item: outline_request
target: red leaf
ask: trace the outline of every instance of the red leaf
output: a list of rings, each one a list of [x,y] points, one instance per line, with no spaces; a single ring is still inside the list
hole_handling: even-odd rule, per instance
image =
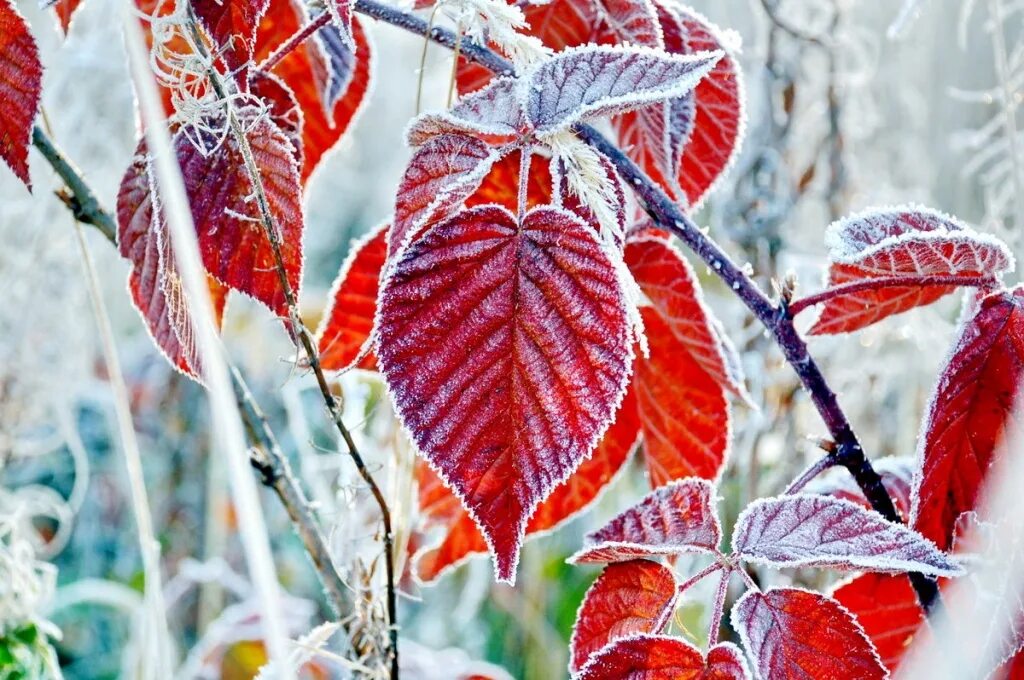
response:
[[[595,654],[579,676],[577,680],[748,680],[749,674],[742,652],[730,643],[717,644],[709,650],[706,659],[697,648],[680,638],[657,635],[636,635],[612,643]]]
[[[400,414],[420,450],[460,496],[492,548],[499,580],[512,582],[526,523],[536,506],[590,454],[610,422],[627,384],[631,354],[629,324],[616,271],[590,229],[571,213],[550,206],[531,210],[520,225],[512,214],[499,206],[483,206],[467,210],[436,226],[404,250],[383,287],[378,318],[377,357]]]
[[[836,589],[831,595],[855,616],[869,638],[875,646],[885,665],[891,672],[895,672],[920,625],[924,622],[924,616],[912,586],[906,575],[873,574],[869,573],[857,577]]]
[[[678,249],[673,246],[661,232],[646,229],[629,236],[624,255],[627,265],[644,294],[676,340],[701,368],[718,383],[741,398],[747,398],[742,376],[728,359],[729,348],[717,320],[705,303],[692,268]]]
[[[845,218],[829,226],[826,239],[830,252],[828,287],[881,280],[885,286],[857,290],[828,299],[812,330],[813,335],[851,332],[912,308],[931,303],[956,289],[947,282],[921,282],[921,277],[950,277],[967,280],[986,278],[993,284],[997,275],[1013,267],[1013,259],[1005,245],[993,237],[975,232],[954,218],[928,209],[908,206],[869,212]],[[910,285],[897,285],[901,279],[910,279]]]
[[[618,475],[636,444],[639,434],[632,397],[627,392],[614,423],[609,428],[591,457],[584,461],[573,475],[553,491],[532,516],[526,530],[527,538],[542,535],[569,521],[589,508]],[[425,583],[435,580],[473,554],[487,552],[487,545],[472,519],[456,498],[443,484],[427,464],[420,460],[417,466],[417,473],[420,484],[420,510],[424,515],[445,526],[446,534],[438,547],[422,549],[416,556],[413,569],[418,580]]]
[[[598,0],[598,13],[606,25],[605,31],[611,34],[607,41],[635,45],[642,45],[661,48],[665,45],[660,23],[653,3],[649,0]]]
[[[267,105],[269,118],[287,137],[293,148],[293,155],[297,163],[301,167],[303,160],[302,135],[303,118],[301,109],[293,92],[280,78],[273,74],[257,71],[252,74],[250,81],[250,93],[259,98]]]
[[[229,69],[239,83],[247,83],[249,65],[252,60],[257,27],[261,18],[270,4],[270,0],[192,0],[192,6],[200,22],[209,34]]]
[[[494,163],[501,158],[502,152],[475,138],[465,135],[447,134],[432,138],[415,151],[407,166],[396,193],[394,227],[388,237],[390,254],[394,255],[427,228],[450,217],[477,188]]]
[[[287,317],[287,304],[270,242],[265,234],[258,205],[251,197],[254,193],[241,152],[233,136],[229,134],[216,152],[204,156],[182,129],[175,137],[175,149],[184,177],[204,266],[211,275],[224,284],[256,299],[280,316]],[[247,126],[247,137],[260,174],[281,243],[281,254],[289,285],[297,298],[301,279],[303,222],[299,178],[290,142],[274,124],[264,117]],[[216,147],[216,139],[209,133],[203,133],[204,142],[212,149]]]
[[[910,515],[914,468],[914,461],[909,457],[898,457],[890,456],[873,461],[873,467],[882,479],[883,484],[893,501],[897,510],[905,521]],[[844,468],[818,477],[806,487],[807,492],[822,495],[828,495],[857,503],[866,509],[871,507],[853,477]]]
[[[895,573],[913,571],[935,576],[956,576],[963,572],[960,567],[921,535],[901,524],[890,522],[876,512],[865,509],[851,502],[826,496],[792,495],[753,501],[740,515],[735,526],[732,541],[733,553],[746,561],[761,563],[780,568],[810,566],[850,570],[862,569],[873,571]]]
[[[655,49],[586,46],[566,49],[541,62],[523,77],[528,84],[524,109],[528,123],[540,134],[551,134],[568,128],[579,121],[628,111],[662,100],[682,96],[691,91],[702,77],[708,73],[720,56],[721,52],[703,52],[690,55],[670,55]]]
[[[129,288],[133,302],[156,345],[175,368],[198,381],[202,369],[186,297],[182,289],[171,247],[170,234],[163,222],[154,215],[149,171],[145,144],[141,141],[132,162],[123,178],[117,199],[118,243],[121,254],[130,261]],[[211,297],[219,326],[227,299],[227,289],[210,278]]]
[[[714,487],[705,479],[692,478],[673,482],[654,491],[637,504],[616,517],[599,530],[588,535],[583,548],[569,559],[570,563],[616,562],[651,556],[666,556],[691,553],[715,553],[721,540],[721,530],[715,511]]]
[[[376,360],[368,345],[372,333],[381,273],[386,259],[388,224],[384,222],[359,241],[351,245],[349,254],[342,266],[329,295],[330,300],[317,335],[321,366],[326,370],[344,370],[354,366],[366,370],[376,370]]]
[[[1010,291],[1001,291],[983,298],[973,318],[966,322],[933,394],[919,442],[919,471],[916,476],[911,517],[912,526],[943,549],[950,547],[956,520],[963,513],[974,509],[988,472],[997,459],[1004,432],[1010,426],[1024,366],[1024,286]]]
[[[476,191],[466,200],[465,205],[469,207],[490,203],[501,205],[512,211],[517,210],[519,176],[521,157],[521,151],[515,150],[495,162]],[[552,180],[547,163],[533,162],[531,167],[528,179],[526,209],[552,202]]]
[[[575,675],[587,662],[590,657],[608,643],[640,633],[657,633],[663,629],[674,609],[677,597],[676,582],[672,571],[658,563],[644,559],[608,565],[588,590],[579,609],[570,644],[570,672]]]
[[[832,598],[804,590],[781,588],[765,592],[749,591],[737,602],[732,611],[732,627],[737,630],[753,660],[756,673],[763,680],[803,680],[808,677],[850,680],[870,680],[887,678],[887,674],[873,646],[856,620]]]
[[[35,41],[26,22],[10,0],[0,0],[0,101],[4,102],[0,108],[0,156],[24,184],[31,189],[28,161],[28,150],[31,140],[33,123],[40,103],[43,71]]]
[[[82,0],[57,0],[52,6],[54,12],[62,31],[66,36],[69,30],[71,21]]]

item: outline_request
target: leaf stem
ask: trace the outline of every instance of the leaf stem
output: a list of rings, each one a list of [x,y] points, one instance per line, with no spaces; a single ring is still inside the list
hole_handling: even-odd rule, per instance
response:
[[[728,587],[732,571],[731,567],[722,570],[721,576],[713,604],[711,618],[709,623],[708,644],[709,648],[718,642],[720,636],[721,622],[723,616],[725,601],[728,591]]]
[[[793,301],[787,306],[791,316],[795,316],[809,307],[826,302],[835,298],[860,292],[889,288],[933,286],[949,286],[987,288],[999,284],[994,276],[980,276],[968,277],[952,275],[919,275],[917,276],[897,276],[873,278],[841,284]]]
[[[706,577],[724,568],[723,563],[717,559],[711,564],[693,576],[677,586],[676,591],[677,596],[681,595]]]

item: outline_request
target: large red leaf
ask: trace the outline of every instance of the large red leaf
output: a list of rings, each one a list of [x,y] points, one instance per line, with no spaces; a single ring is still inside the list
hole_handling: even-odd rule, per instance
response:
[[[551,206],[531,210],[519,224],[513,214],[497,205],[469,209],[436,226],[404,250],[381,290],[376,353],[397,408],[418,447],[459,496],[480,527],[494,555],[498,580],[512,581],[526,524],[536,507],[589,456],[606,429],[624,393],[631,360],[630,330],[619,277],[593,232],[573,214]]]
[[[33,122],[40,104],[43,71],[35,41],[26,22],[10,0],[0,0],[0,101],[4,102],[0,108],[0,156],[21,180],[30,188],[28,150],[31,139]]]
[[[247,83],[249,66],[253,55],[256,30],[260,20],[270,4],[270,0],[192,0],[191,5],[201,23],[212,39],[218,53],[237,80],[243,85]]]
[[[807,678],[826,678],[838,680],[880,680],[887,677],[887,673],[870,641],[852,615],[833,599],[813,592],[781,587],[765,592],[749,591],[737,602],[732,611],[732,625],[739,633],[753,661],[756,675],[763,680],[803,680]]]
[[[692,553],[715,553],[721,540],[721,530],[715,508],[714,488],[707,480],[694,478],[677,481],[657,489],[640,502],[614,518],[602,528],[588,535],[583,548],[569,559],[570,563],[616,562],[651,556],[674,555]]]
[[[924,615],[907,575],[878,574],[866,573],[843,584],[833,592],[832,596],[855,616],[876,648],[886,667],[892,672],[896,671],[900,662],[924,619]]]
[[[974,231],[953,217],[913,205],[867,212],[845,218],[828,227],[826,238],[830,253],[828,287],[861,284],[877,286],[857,289],[828,299],[811,332],[815,334],[845,333],[865,327],[889,316],[932,302],[956,289],[945,280],[926,280],[932,277],[948,277],[965,280],[987,279],[988,285],[995,284],[997,275],[1013,267],[1013,259],[1007,248],[998,239]],[[900,285],[900,280],[908,280],[908,285]]]
[[[170,234],[159,215],[154,213],[151,183],[145,144],[141,142],[133,160],[123,178],[117,198],[118,243],[121,254],[130,261],[129,288],[132,300],[156,345],[175,368],[198,380],[201,376],[202,368],[189,308],[172,251]],[[211,297],[218,326],[227,301],[227,289],[209,278]]]
[[[831,497],[802,494],[763,499],[752,502],[739,516],[733,533],[732,546],[734,554],[747,561],[766,564],[776,568],[811,566],[850,570],[863,570],[893,573],[912,571],[935,576],[957,576],[962,571],[956,563],[937,549],[931,541],[903,525],[888,521],[878,513],[864,508],[852,502]]]
[[[385,223],[368,233],[361,241],[352,244],[349,255],[343,264],[329,295],[329,302],[317,334],[321,366],[326,370],[343,370],[353,366],[368,370],[376,370],[376,361],[368,345],[372,333],[381,273],[387,256],[387,237],[389,225]]]
[[[542,535],[569,521],[590,507],[619,474],[636,444],[640,432],[631,396],[627,393],[616,417],[592,455],[539,506],[527,525],[526,538]],[[442,542],[435,547],[428,546],[416,553],[413,566],[415,578],[424,583],[433,581],[474,554],[487,552],[487,545],[471,517],[425,462],[421,460],[416,467],[420,486],[420,510],[430,523],[444,526],[445,532]]]
[[[911,514],[911,525],[943,549],[950,548],[956,522],[961,513],[974,509],[989,470],[997,460],[1004,433],[1011,426],[1024,368],[1024,286],[1010,291],[1000,291],[983,298],[974,317],[966,321],[933,394],[919,442],[919,465]]]
[[[577,680],[748,680],[749,672],[741,651],[730,643],[717,644],[710,649],[706,657],[695,647],[681,638],[640,634],[623,639],[610,644],[595,654],[579,676]]]
[[[254,192],[241,152],[234,137],[229,134],[215,153],[203,154],[182,129],[175,137],[175,150],[182,169],[203,263],[209,273],[220,282],[261,302],[278,315],[288,317],[287,304],[270,241],[265,232],[257,202],[252,199]],[[300,183],[291,144],[280,130],[265,116],[246,125],[248,139],[278,233],[283,263],[289,286],[297,298],[301,279],[303,224]],[[218,145],[212,134],[203,132],[202,137],[210,149]]]
[[[676,583],[672,571],[658,563],[646,559],[608,565],[586,593],[578,612],[570,643],[570,670],[574,675],[584,666],[592,655],[610,642],[640,633],[656,633],[662,630],[673,612],[677,596]]]

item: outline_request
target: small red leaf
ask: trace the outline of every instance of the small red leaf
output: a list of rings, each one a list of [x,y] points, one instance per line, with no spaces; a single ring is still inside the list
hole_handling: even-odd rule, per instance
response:
[[[1024,286],[1013,290],[994,293],[981,300],[977,312],[964,326],[933,394],[919,442],[918,463],[910,525],[944,549],[950,548],[956,521],[961,514],[974,509],[989,470],[997,460],[1004,433],[1011,426],[1024,368]]]
[[[401,248],[429,227],[450,217],[479,186],[495,162],[501,158],[502,152],[471,136],[448,134],[431,138],[415,151],[407,166],[396,193],[394,226],[388,237],[390,255],[396,255]]]
[[[69,30],[72,19],[82,1],[83,0],[58,0],[51,5],[62,31],[66,36]]]
[[[329,295],[329,302],[317,335],[321,366],[326,370],[344,370],[353,366],[368,370],[376,370],[376,361],[368,345],[372,333],[381,273],[387,256],[387,237],[389,225],[384,223],[368,233],[363,239],[351,245],[349,254],[342,266]]]
[[[553,207],[534,208],[519,224],[513,214],[496,205],[468,209],[434,227],[403,251],[381,292],[377,323],[378,333],[377,356],[399,412],[419,448],[462,499],[491,546],[499,580],[512,581],[527,521],[537,506],[589,456],[607,428],[626,388],[631,357],[630,330],[617,272],[592,231],[573,214]]]
[[[586,593],[578,612],[570,643],[570,670],[574,675],[585,665],[590,657],[608,643],[640,633],[657,633],[663,629],[674,609],[677,595],[675,578],[672,571],[658,563],[646,560],[636,560],[608,565]]]
[[[858,283],[883,282],[881,286],[859,289],[829,298],[810,333],[827,334],[851,332],[915,307],[928,304],[955,290],[948,280],[929,282],[928,277],[950,277],[968,282],[984,278],[992,286],[999,274],[1013,268],[1013,259],[1005,245],[993,237],[976,232],[952,217],[924,208],[906,206],[868,212],[842,219],[829,227],[826,238],[830,253],[829,288]],[[908,285],[898,285],[901,279],[908,279]]]
[[[665,46],[662,31],[655,8],[650,0],[598,0],[598,13],[606,25],[606,31],[611,34],[608,41],[632,45],[642,45],[659,48]]]
[[[240,83],[247,83],[249,65],[252,59],[257,27],[262,16],[267,10],[270,0],[192,0],[192,6],[200,22],[209,34],[231,72]]]
[[[0,108],[0,156],[23,183],[31,189],[28,161],[28,150],[31,140],[33,123],[40,104],[43,71],[36,43],[25,20],[10,0],[0,0],[0,101],[4,102]]]
[[[781,588],[765,592],[749,591],[737,602],[732,611],[732,627],[737,630],[753,660],[756,673],[761,680],[804,680],[809,677],[851,680],[880,680],[887,677],[887,673],[870,641],[853,616],[832,598],[804,590]]]
[[[413,146],[421,145],[434,136],[445,134],[458,134],[475,136],[492,144],[500,144],[510,142],[525,132],[525,121],[518,91],[520,80],[513,78],[500,78],[479,90],[463,96],[450,110],[422,114],[412,121],[406,136],[407,142]]]
[[[184,177],[203,262],[208,272],[220,282],[261,302],[280,316],[287,317],[287,304],[270,242],[265,233],[261,216],[241,152],[232,134],[226,137],[217,152],[205,154],[198,149],[183,128],[175,137],[175,149]],[[303,222],[300,184],[291,144],[280,130],[267,118],[262,117],[247,125],[247,136],[279,235],[281,254],[289,285],[297,298],[301,279]],[[203,141],[210,150],[216,148],[218,143],[213,134],[203,132]],[[225,121],[213,121],[213,125],[224,125]]]
[[[912,458],[890,456],[873,461],[873,466],[881,478],[884,486],[892,499],[897,510],[905,521],[910,515],[914,468],[915,464]],[[806,487],[806,492],[822,495],[828,495],[854,502],[868,509],[870,505],[852,476],[846,469],[837,469],[819,477]]]
[[[748,505],[737,520],[732,541],[734,554],[747,561],[761,563],[780,568],[810,566],[850,570],[860,569],[892,573],[911,571],[936,576],[956,576],[963,572],[957,564],[937,549],[933,543],[906,526],[889,521],[876,512],[865,509],[851,502],[826,496],[792,495],[758,500]]]
[[[690,553],[715,553],[721,540],[721,530],[715,511],[714,487],[706,480],[694,478],[676,481],[658,489],[644,498],[641,502],[620,514],[599,530],[588,535],[583,548],[569,559],[569,563],[616,562],[651,556],[666,556]]]
[[[832,596],[855,616],[876,648],[886,667],[893,673],[897,670],[899,663],[913,639],[918,629],[925,619],[912,585],[906,575],[875,574],[867,573],[843,584],[833,592]]]
[[[706,659],[697,648],[680,638],[657,635],[637,635],[613,642],[596,653],[578,676],[578,680],[748,680],[749,672],[741,651],[729,643],[718,644],[710,649]]]
[[[550,134],[570,127],[581,120],[625,112],[659,101],[684,95],[693,89],[700,79],[709,72],[720,56],[721,52],[703,52],[690,55],[671,55],[649,48],[631,47],[627,48],[586,46],[566,49],[541,62],[524,76],[527,82],[525,109],[527,121],[541,134]]]

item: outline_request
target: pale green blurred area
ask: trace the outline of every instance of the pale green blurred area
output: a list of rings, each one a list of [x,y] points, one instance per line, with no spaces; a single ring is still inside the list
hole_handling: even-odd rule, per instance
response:
[[[1021,221],[1005,198],[1005,142],[991,88],[998,86],[988,26],[992,1],[979,3],[964,21],[958,0],[920,0],[915,17],[892,39],[886,34],[899,12],[898,4],[836,0],[841,22],[828,31],[833,1],[785,0],[777,10],[794,24],[822,34],[833,47],[841,148],[839,180],[832,178],[827,100],[830,56],[769,27],[758,0],[697,0],[695,7],[740,36],[750,118],[743,155],[699,218],[765,289],[792,270],[804,293],[819,288],[824,257],[822,233],[834,216],[871,206],[919,201],[1006,238],[1018,256],[1024,255]],[[33,196],[0,167],[0,396],[0,511],[25,500],[14,492],[35,483],[76,501],[66,514],[40,525],[49,534],[64,526],[54,550],[41,556],[57,565],[60,591],[44,612],[64,633],[56,648],[67,678],[115,678],[141,649],[131,613],[143,580],[122,463],[114,433],[111,404],[70,217],[51,191],[59,185],[40,157],[32,154]],[[127,299],[125,263],[102,237],[90,232],[88,242],[99,269],[128,377],[170,599],[168,616],[180,660],[206,636],[228,605],[245,601],[245,567],[229,510],[223,461],[209,447],[206,403],[201,389],[167,369]],[[597,569],[565,565],[585,534],[644,495],[648,485],[636,460],[590,512],[524,548],[516,587],[494,586],[489,558],[479,556],[430,587],[408,586],[400,608],[403,634],[429,648],[455,647],[504,667],[517,679],[564,678],[569,637],[578,606]],[[422,40],[388,27],[372,26],[379,62],[371,103],[347,138],[315,176],[308,195],[303,308],[312,324],[322,310],[328,289],[353,240],[388,216],[406,158],[401,134],[413,111]],[[326,524],[341,568],[374,558],[374,513],[331,433],[309,378],[294,374],[284,328],[254,303],[234,299],[224,329],[228,349],[247,375]],[[19,3],[39,38],[46,67],[44,110],[55,139],[78,164],[107,207],[113,207],[117,186],[136,142],[136,129],[114,0],[86,0],[66,41],[34,2]],[[848,337],[812,340],[811,346],[872,457],[913,455],[919,422],[958,315],[958,295],[898,317]],[[780,492],[795,473],[819,454],[811,438],[826,434],[791,373],[738,302],[699,266],[710,304],[741,351],[756,409],[734,403],[733,445],[720,490],[725,533],[748,500]],[[343,380],[347,417],[392,499],[400,534],[415,524],[415,500],[409,482],[412,454],[377,379],[351,374]],[[312,571],[274,496],[263,493],[280,578],[295,601],[289,608],[291,633],[303,634],[328,614]],[[707,604],[712,581],[688,593],[670,631],[699,643],[707,639]],[[449,55],[431,47],[423,83],[425,106],[441,106],[448,90]],[[766,581],[828,588],[832,575],[765,572]],[[1020,49],[1021,11],[1003,26],[1010,49]],[[704,565],[682,559],[675,569],[684,578]],[[246,638],[226,633],[217,650]],[[982,91],[978,97],[955,96],[955,91]],[[198,560],[226,567],[199,569]]]

